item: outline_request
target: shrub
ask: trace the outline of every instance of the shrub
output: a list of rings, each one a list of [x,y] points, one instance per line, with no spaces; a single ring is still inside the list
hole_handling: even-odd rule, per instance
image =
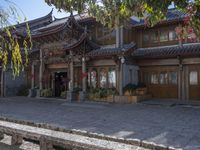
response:
[[[53,94],[52,89],[44,89],[42,90],[41,91],[41,96],[44,97],[52,97],[52,92]]]
[[[127,84],[123,89],[124,94],[125,92],[129,92],[132,96],[137,88],[137,85],[133,84],[129,83],[131,84]]]
[[[66,98],[67,94],[67,91],[62,91],[60,96],[62,97],[60,98]]]
[[[116,89],[112,89],[98,88],[91,88],[89,91],[89,97],[90,99],[94,99],[98,98],[96,99],[100,98],[99,99],[108,97],[108,96],[112,95],[116,95],[117,93]]]

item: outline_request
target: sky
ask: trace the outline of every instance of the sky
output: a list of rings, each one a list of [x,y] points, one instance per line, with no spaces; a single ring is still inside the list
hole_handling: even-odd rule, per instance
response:
[[[25,15],[25,18],[26,16],[27,20],[31,20],[47,15],[52,9],[53,8],[54,8],[53,15],[54,16],[57,18],[67,17],[67,13],[63,12],[62,13],[58,12],[58,11],[55,7],[47,5],[44,0],[9,0],[13,2],[18,5],[16,6],[18,7],[22,10]],[[8,3],[2,2],[1,1],[5,1],[4,0],[0,0],[0,3],[4,5],[4,6],[9,4],[6,4]]]

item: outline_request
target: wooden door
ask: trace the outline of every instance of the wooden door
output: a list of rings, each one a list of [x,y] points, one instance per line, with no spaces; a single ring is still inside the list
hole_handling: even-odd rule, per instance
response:
[[[154,99],[155,98],[159,98],[172,99],[178,99],[178,74],[177,67],[169,67],[171,66],[165,67],[155,67],[151,66],[153,67],[143,68],[141,73],[142,77],[141,78],[143,83],[147,86],[148,90],[148,93],[152,95]]]
[[[189,75],[188,79],[189,77],[189,99],[192,100],[200,100],[200,66],[198,65],[192,65],[194,66],[189,66],[189,73],[188,77]]]

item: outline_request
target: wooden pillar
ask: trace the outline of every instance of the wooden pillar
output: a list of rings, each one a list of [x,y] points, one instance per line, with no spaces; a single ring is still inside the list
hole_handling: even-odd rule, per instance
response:
[[[70,51],[71,58],[70,67],[70,89],[69,87],[70,91],[73,91],[74,87],[74,68],[73,55],[72,51]]]
[[[186,97],[187,102],[189,99],[189,68],[190,67],[186,66],[185,73],[185,85]]]
[[[124,61],[125,61],[124,57],[121,57],[120,62],[121,60],[120,65],[120,77],[119,90],[119,95],[122,96],[123,94],[123,71]]]
[[[34,68],[35,70],[35,66],[34,61],[31,66],[31,89],[34,89],[35,77],[35,73]]]
[[[181,91],[182,83],[182,70],[181,72],[180,67],[178,67],[178,99],[181,100],[182,98],[182,89]]]
[[[183,97],[184,93],[182,92],[184,92],[182,88],[184,86],[183,79],[183,69],[182,60],[179,55],[178,58],[177,58],[179,62],[178,69],[178,99],[181,100],[182,100],[184,96]]]
[[[52,95],[55,96],[55,73],[53,71],[51,74],[51,83]]]
[[[86,62],[85,57],[83,57],[82,60],[82,75],[83,73],[82,82],[82,88],[83,92],[86,92],[86,75],[85,77],[86,71],[86,64],[85,60]]]
[[[181,79],[181,85],[182,83],[181,88],[182,92],[181,93],[181,100],[183,100],[184,101],[186,96],[185,89],[185,67],[182,65],[180,65]]]
[[[79,92],[80,97],[80,101],[84,101],[86,98],[86,88],[87,90],[86,83],[86,64],[85,60],[86,62],[85,57],[83,57],[82,60],[82,91]]]
[[[43,88],[42,84],[43,74],[43,62],[42,49],[40,49],[40,62],[39,75],[39,89],[42,90]]]
[[[120,72],[120,66],[118,65],[116,65],[115,69],[116,67],[116,81],[117,79],[116,83],[116,87],[118,91],[120,91],[119,87],[120,83],[119,84],[120,78],[119,80]]]

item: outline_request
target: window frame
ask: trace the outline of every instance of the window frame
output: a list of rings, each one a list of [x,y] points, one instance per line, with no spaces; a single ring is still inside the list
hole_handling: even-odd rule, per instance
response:
[[[198,70],[191,70],[189,73],[189,84],[190,86],[194,86],[199,85],[199,74]],[[195,83],[191,83],[191,73],[193,72],[198,73],[196,75],[196,79],[197,79]]]

